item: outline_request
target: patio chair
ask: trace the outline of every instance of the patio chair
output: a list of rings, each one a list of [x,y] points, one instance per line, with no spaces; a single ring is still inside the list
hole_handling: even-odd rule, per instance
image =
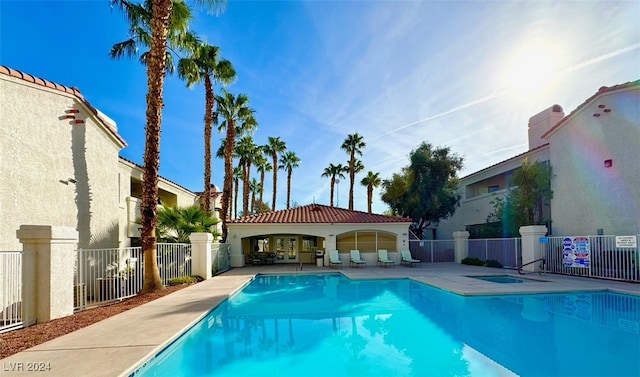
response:
[[[416,264],[420,264],[422,262],[421,261],[417,259],[413,259],[410,250],[406,249],[405,250],[401,250],[401,264],[411,265],[412,266]]]
[[[389,259],[387,250],[385,249],[379,249],[378,252],[378,258],[377,262],[378,266],[392,266],[394,265],[394,261],[390,259]]]
[[[351,250],[350,253],[351,258],[350,259],[350,264],[352,268],[354,266],[357,267],[361,265],[366,268],[366,262],[362,259],[361,259],[359,250]]]
[[[343,264],[342,263],[339,256],[338,250],[331,250],[329,253],[329,260],[330,266],[339,265]]]

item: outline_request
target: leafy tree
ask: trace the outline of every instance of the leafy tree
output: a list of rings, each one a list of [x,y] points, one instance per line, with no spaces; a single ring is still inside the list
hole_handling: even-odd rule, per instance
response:
[[[234,153],[236,136],[239,130],[252,130],[257,124],[254,115],[254,110],[249,107],[249,98],[243,94],[239,94],[237,97],[222,88],[222,94],[216,96],[217,113],[223,119],[218,128],[219,131],[226,130],[226,135],[224,155],[224,178],[222,202],[222,209],[221,213],[227,214],[231,203],[230,197],[233,177],[233,157]],[[226,217],[223,217],[222,236],[223,241],[226,241],[227,232]]]
[[[291,183],[292,173],[293,169],[299,167],[300,160],[298,156],[292,151],[287,151],[281,156],[279,169],[280,168],[287,172],[287,209],[290,209]]]
[[[382,182],[379,173],[374,173],[371,171],[369,171],[366,177],[361,180],[361,184],[367,188],[367,203],[368,213],[372,213],[372,201],[373,189],[379,187]]]
[[[278,137],[269,137],[267,146],[265,146],[266,153],[270,154],[272,158],[273,176],[273,193],[271,210],[275,212],[276,206],[277,179],[277,173],[280,168],[278,164],[278,154],[284,153],[287,148],[285,142]]]
[[[348,170],[350,179],[349,200],[348,209],[353,211],[353,194],[356,170],[356,155],[362,155],[362,149],[367,145],[364,141],[362,136],[357,133],[355,133],[347,136],[342,145],[341,144],[341,148],[350,155],[349,162]],[[363,165],[361,170],[365,169]]]
[[[219,236],[215,226],[219,223],[219,220],[196,205],[187,207],[164,207],[158,210],[158,220],[157,235],[159,240],[165,242],[190,243],[189,237],[191,233],[198,232],[208,232],[214,234],[214,236]]]
[[[191,46],[192,52],[189,57],[180,59],[178,65],[178,76],[187,81],[187,86],[190,87],[204,81],[205,91],[204,141],[204,207],[207,212],[211,212],[211,148],[212,126],[214,119],[214,103],[215,99],[213,86],[215,82],[225,85],[230,84],[235,77],[236,73],[232,65],[228,60],[220,59],[218,47],[205,44],[196,44],[195,46]]]
[[[164,289],[159,273],[156,254],[156,237],[159,164],[160,140],[162,117],[164,80],[167,69],[167,47],[170,42],[188,39],[188,27],[190,14],[184,13],[190,9],[182,6],[185,2],[177,0],[147,0],[142,4],[136,4],[126,0],[111,0],[111,4],[119,7],[125,15],[129,23],[132,39],[151,48],[141,59],[147,65],[147,80],[145,142],[143,183],[141,208],[142,220],[141,242],[144,255],[144,272],[142,294]],[[214,7],[220,5],[222,1],[211,0],[202,2]],[[128,54],[138,50],[129,48]]]
[[[336,182],[336,178],[340,178],[344,179],[345,177],[344,173],[348,172],[348,168],[340,164],[335,165],[331,162],[328,167],[324,169],[324,171],[321,176],[324,177],[330,177],[331,182],[330,185],[330,206],[333,207],[334,205],[334,189]]]
[[[509,189],[503,197],[497,196],[492,200],[493,212],[488,215],[486,224],[482,232],[483,237],[518,237],[520,226],[545,224],[548,220],[543,217],[543,206],[554,196],[550,186],[552,175],[552,167],[545,163],[531,163],[526,157],[521,166],[514,171],[509,180]]]
[[[394,214],[414,219],[410,229],[421,239],[426,226],[438,223],[441,219],[452,215],[459,204],[459,196],[456,191],[458,186],[457,174],[463,164],[463,158],[452,152],[449,147],[440,147],[434,148],[430,143],[423,143],[409,154],[410,164],[399,173],[394,173],[391,179],[383,181],[382,185],[383,189],[382,200],[389,205]]]

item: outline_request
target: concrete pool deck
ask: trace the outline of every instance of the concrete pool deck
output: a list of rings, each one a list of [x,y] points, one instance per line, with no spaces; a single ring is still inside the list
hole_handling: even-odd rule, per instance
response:
[[[84,376],[99,377],[128,376],[140,366],[140,362],[156,354],[185,330],[193,325],[223,300],[249,282],[256,274],[281,273],[301,274],[339,272],[352,279],[409,278],[446,290],[464,295],[554,292],[603,290],[640,295],[640,285],[628,283],[545,274],[528,274],[520,277],[516,271],[446,263],[438,263],[411,267],[399,266],[383,268],[374,266],[359,268],[343,267],[339,269],[304,265],[301,272],[298,265],[275,265],[237,268],[195,285],[183,289],[115,316],[11,356],[0,361],[0,376]],[[519,284],[503,284],[475,279],[468,276],[506,275],[538,280]],[[44,363],[51,369],[41,372],[25,371],[35,363]]]

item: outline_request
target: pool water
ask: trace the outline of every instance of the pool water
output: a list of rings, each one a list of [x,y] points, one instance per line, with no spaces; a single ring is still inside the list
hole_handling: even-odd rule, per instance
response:
[[[188,332],[136,372],[137,376],[433,376],[640,376],[640,297],[602,292],[464,297],[405,279],[352,281],[339,274],[324,275],[258,276],[240,292],[222,303]]]
[[[504,284],[513,283],[519,283],[538,282],[542,281],[517,278],[506,275],[494,275],[492,276],[469,276],[469,277],[485,281]]]

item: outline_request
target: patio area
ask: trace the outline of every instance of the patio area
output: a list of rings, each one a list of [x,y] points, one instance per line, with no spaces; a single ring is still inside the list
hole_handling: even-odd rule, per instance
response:
[[[4,366],[0,370],[0,376],[23,376],[31,374],[24,371],[12,371],[11,366],[38,362],[49,363],[51,375],[77,376],[128,376],[140,366],[140,361],[157,353],[184,331],[198,321],[223,300],[244,286],[257,274],[263,273],[288,274],[341,273],[353,279],[410,278],[446,290],[465,295],[607,290],[630,294],[640,294],[640,285],[628,283],[545,274],[529,274],[522,276],[510,270],[461,265],[452,263],[438,263],[412,267],[396,266],[392,268],[380,268],[373,266],[358,269],[346,267],[338,269],[305,264],[300,272],[300,265],[271,265],[236,268],[208,280],[181,290],[90,326],[1,360]],[[501,284],[476,279],[471,276],[502,275],[506,274],[533,280],[523,284]]]

